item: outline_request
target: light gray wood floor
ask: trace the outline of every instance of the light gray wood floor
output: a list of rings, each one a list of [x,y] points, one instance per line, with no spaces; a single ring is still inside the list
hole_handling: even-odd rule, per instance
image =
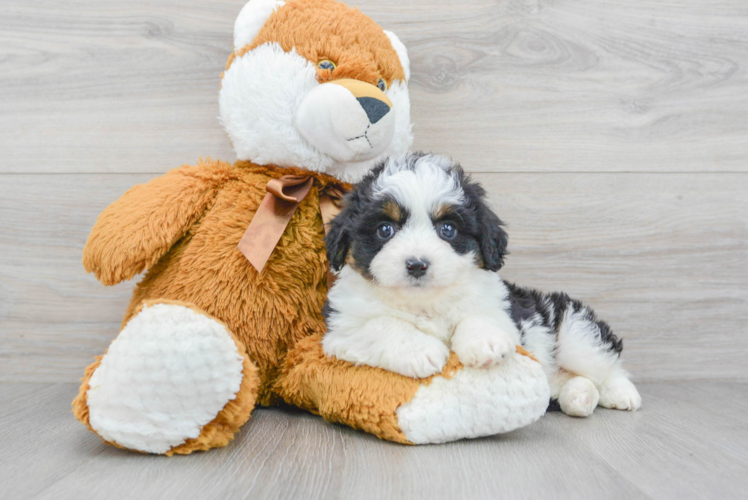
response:
[[[106,446],[73,419],[69,407],[84,369],[116,335],[133,283],[104,288],[83,271],[80,259],[86,237],[99,212],[133,185],[206,155],[233,162],[235,156],[216,118],[219,77],[231,48],[231,29],[243,0],[0,0],[0,498],[548,498],[748,498],[748,362],[748,36],[748,3],[744,0],[348,0],[405,41],[412,61],[411,96],[416,148],[450,154],[484,183],[500,216],[508,223],[511,254],[502,275],[523,285],[566,291],[592,305],[625,341],[625,359],[644,395],[644,409],[634,414],[602,411],[583,421],[552,413],[525,430],[489,439],[418,448],[390,444],[302,413],[259,409],[231,447],[173,459],[132,454]]]
[[[128,498],[161,499],[323,499],[346,498],[432,499],[559,498],[745,499],[748,488],[748,383],[720,381],[641,384],[645,407],[636,413],[599,409],[589,419],[575,419],[554,411],[532,425],[504,436],[441,445],[417,447],[389,443],[345,427],[330,424],[310,414],[272,409],[259,409],[229,447],[183,457],[146,456],[109,447],[78,423],[70,413],[70,402],[76,393],[76,384],[0,384],[0,499]]]

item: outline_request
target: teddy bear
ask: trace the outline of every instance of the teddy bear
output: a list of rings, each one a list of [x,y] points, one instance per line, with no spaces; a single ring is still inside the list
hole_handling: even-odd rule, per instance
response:
[[[291,404],[336,421],[399,443],[434,443],[503,432],[529,424],[545,412],[550,392],[540,365],[518,346],[518,354],[492,369],[467,369],[453,355],[442,373],[422,381],[324,356],[320,342],[326,328],[322,312],[330,278],[324,243],[325,225],[339,209],[344,193],[383,157],[406,152],[412,143],[408,88],[409,62],[406,49],[394,33],[386,31],[362,13],[334,0],[250,0],[236,18],[232,52],[222,77],[219,97],[220,119],[237,155],[235,164],[206,158],[194,166],[183,166],[129,190],[100,214],[86,242],[82,263],[102,284],[113,285],[146,272],[135,288],[119,333],[106,352],[87,368],[72,410],[78,419],[110,445],[141,452],[172,455],[225,446],[249,419],[255,405]]]

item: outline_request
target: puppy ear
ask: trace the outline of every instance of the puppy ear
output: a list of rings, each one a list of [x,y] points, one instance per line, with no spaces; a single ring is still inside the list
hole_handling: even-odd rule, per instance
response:
[[[463,189],[470,203],[476,211],[478,230],[478,238],[483,264],[483,268],[494,272],[499,270],[504,265],[504,258],[507,254],[508,236],[499,217],[489,208],[485,201],[485,191],[481,186],[467,178],[463,184]]]
[[[498,271],[504,264],[504,259],[507,254],[508,235],[504,229],[501,220],[484,204],[478,214],[481,230],[480,245],[485,269],[492,271]]]
[[[351,218],[350,209],[344,208],[330,223],[330,229],[325,238],[327,256],[331,269],[336,272],[340,270],[343,266],[350,247],[350,238],[348,232]]]

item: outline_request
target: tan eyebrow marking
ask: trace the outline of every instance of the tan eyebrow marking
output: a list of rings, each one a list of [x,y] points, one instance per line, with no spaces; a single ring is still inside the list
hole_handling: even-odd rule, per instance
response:
[[[434,220],[438,220],[445,217],[453,212],[453,208],[451,205],[443,204],[437,207],[432,216]]]
[[[393,201],[389,200],[384,203],[383,208],[384,213],[388,216],[394,221],[401,222],[403,215],[399,205]]]

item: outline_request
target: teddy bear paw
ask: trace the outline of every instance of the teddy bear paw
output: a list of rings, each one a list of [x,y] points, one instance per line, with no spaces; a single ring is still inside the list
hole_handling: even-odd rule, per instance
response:
[[[508,356],[501,364],[488,368],[463,367],[435,377],[427,384],[421,384],[411,400],[399,406],[397,410],[398,424],[407,440],[414,444],[441,443],[466,438],[472,438],[508,432],[532,423],[545,413],[550,396],[550,386],[540,364],[525,355]]]
[[[129,321],[112,344],[89,380],[87,399],[90,427],[105,440],[127,448],[149,453],[165,453],[188,440],[199,436],[203,427],[214,419],[229,401],[235,398],[243,379],[243,356],[239,351],[236,343],[223,324],[189,307],[172,304],[160,303],[146,307]]]

